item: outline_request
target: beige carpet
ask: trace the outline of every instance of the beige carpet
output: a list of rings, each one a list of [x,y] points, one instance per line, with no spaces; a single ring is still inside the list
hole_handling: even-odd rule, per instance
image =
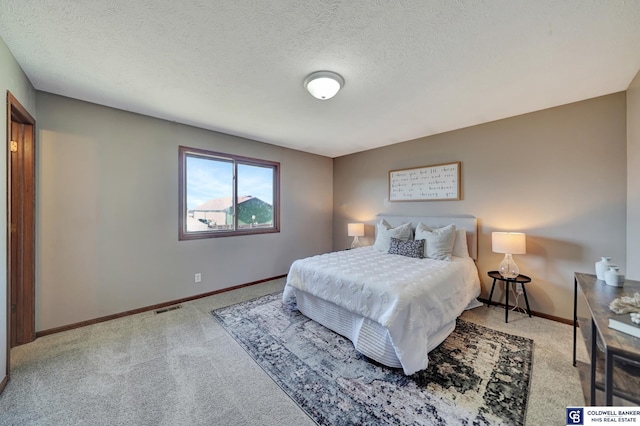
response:
[[[272,381],[209,314],[211,310],[281,290],[285,281],[281,279],[185,303],[182,308],[159,315],[149,312],[40,338],[35,342],[12,349],[11,379],[0,399],[0,424],[5,425],[134,425],[314,425],[313,421]],[[496,307],[481,307],[464,313],[464,319],[502,331],[531,338],[535,343],[533,375],[527,417],[527,425],[564,424],[566,406],[584,404],[577,370],[571,366],[572,328],[566,325],[517,313],[510,313],[510,323],[504,324],[504,311]],[[579,359],[586,359],[586,351],[580,346]]]

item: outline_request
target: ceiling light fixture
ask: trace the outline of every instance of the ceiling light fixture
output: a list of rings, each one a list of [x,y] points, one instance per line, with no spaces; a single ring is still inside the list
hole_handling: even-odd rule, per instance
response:
[[[326,100],[331,98],[336,95],[339,90],[344,86],[344,78],[335,72],[327,71],[318,71],[309,75],[304,81],[304,86],[310,93],[314,97],[321,100]]]

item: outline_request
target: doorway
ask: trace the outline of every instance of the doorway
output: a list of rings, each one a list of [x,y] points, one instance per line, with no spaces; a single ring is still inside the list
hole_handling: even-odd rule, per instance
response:
[[[9,348],[35,340],[35,120],[10,92],[7,92],[7,137],[7,217],[8,221],[7,244],[7,279],[9,291],[8,303],[9,317],[8,328]]]

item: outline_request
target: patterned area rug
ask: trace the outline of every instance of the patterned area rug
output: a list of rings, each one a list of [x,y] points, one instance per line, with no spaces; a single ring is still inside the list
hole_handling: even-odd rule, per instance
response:
[[[359,354],[350,341],[302,315],[294,305],[283,305],[281,292],[217,310],[211,313],[222,325],[289,396],[319,424],[326,425],[524,425],[532,363],[533,341],[493,330],[459,319],[455,331],[437,348],[430,353],[428,369],[406,377],[401,370],[380,365]]]

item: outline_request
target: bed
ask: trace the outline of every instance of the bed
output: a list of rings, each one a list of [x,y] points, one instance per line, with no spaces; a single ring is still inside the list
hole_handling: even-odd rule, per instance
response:
[[[473,217],[415,217],[379,215],[376,220],[376,238],[373,246],[329,253],[298,260],[291,265],[283,295],[283,303],[295,301],[301,313],[328,328],[350,339],[358,352],[389,367],[402,368],[405,374],[410,375],[427,367],[429,352],[440,344],[455,329],[455,320],[463,311],[481,305],[476,299],[480,292],[480,283],[475,262],[477,255],[477,220]],[[449,261],[444,258],[416,258],[383,252],[386,232],[401,237],[392,241],[394,245],[419,243],[412,236],[424,237],[417,231],[427,229],[437,232],[448,227],[455,227],[455,246]],[[410,239],[398,231],[411,229]]]

